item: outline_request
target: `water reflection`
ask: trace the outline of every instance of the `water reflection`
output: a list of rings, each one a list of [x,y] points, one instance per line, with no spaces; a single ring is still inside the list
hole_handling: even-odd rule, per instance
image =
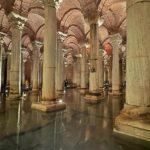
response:
[[[113,120],[119,112],[122,105],[122,98],[112,98],[111,96],[107,96],[100,104],[96,105],[90,105],[84,102],[83,96],[78,93],[80,92],[72,91],[71,90],[66,92],[62,100],[67,102],[67,109],[63,111],[50,113],[45,113],[31,109],[31,103],[38,100],[38,95],[33,94],[28,94],[26,98],[21,100],[20,102],[13,105],[6,103],[0,106],[3,110],[0,114],[0,150],[123,150],[132,149],[133,145],[126,144],[122,141],[117,141],[112,135],[113,124]],[[145,150],[139,147],[134,145],[134,150]],[[4,105],[5,109],[2,108]]]

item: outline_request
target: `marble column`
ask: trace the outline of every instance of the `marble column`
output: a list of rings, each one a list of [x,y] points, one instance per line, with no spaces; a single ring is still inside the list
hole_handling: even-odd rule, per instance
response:
[[[89,92],[92,93],[99,93],[99,83],[97,73],[97,59],[98,43],[98,25],[95,23],[94,23],[90,25],[90,47],[91,45],[90,49],[91,47],[90,62],[90,72],[89,87]]]
[[[42,82],[43,68],[43,59],[41,57],[39,64],[39,87],[41,90],[42,86]]]
[[[103,90],[104,76],[104,70],[103,57],[103,49],[100,49],[98,52],[98,65],[97,63],[98,67],[98,72],[99,82],[99,86],[101,92]]]
[[[10,72],[11,58],[11,51],[8,51],[7,54],[7,86],[11,85],[10,84]]]
[[[33,49],[32,56],[32,91],[34,92],[38,92],[39,86],[39,48],[35,40],[34,42],[32,42]]]
[[[97,68],[98,67],[97,64],[97,54],[99,49],[99,45],[98,30],[98,25],[94,19],[90,24],[90,47],[91,51],[90,56],[89,62],[90,60],[90,67],[89,84],[89,93],[85,95],[84,100],[85,98],[86,102],[91,103],[97,103],[99,102],[101,98],[100,97],[99,82],[99,78]]]
[[[21,91],[21,39],[22,31],[26,20],[27,19],[13,12],[12,12],[8,15],[8,19],[11,25],[12,29],[12,45],[11,58],[10,75],[10,92],[9,97],[8,99],[12,100],[16,100],[20,97]]]
[[[0,33],[0,94],[1,92],[2,88],[1,90],[2,84],[2,61],[3,63],[2,56],[2,49],[3,43],[3,39],[1,35]]]
[[[126,103],[124,106],[124,108],[116,119],[115,124],[115,132],[120,133],[124,135],[127,135],[138,138],[138,139],[142,139],[149,144],[150,140],[150,99],[150,57],[149,52],[150,34],[149,35],[150,28],[150,19],[149,15],[150,5],[150,0],[146,1],[140,0],[127,0],[127,52],[126,61],[127,65],[126,76]],[[140,9],[140,14],[139,12]]]
[[[80,88],[80,92],[84,94],[85,92],[86,87],[87,89],[86,78],[86,59],[87,61],[86,56],[86,50],[85,46],[83,46],[81,47],[81,51],[82,57],[79,59],[81,59],[80,63],[81,62],[80,66],[81,64],[81,83],[80,81],[81,85]]]
[[[81,84],[81,59],[82,58],[78,57],[77,58],[76,66],[77,64],[76,68],[77,66],[77,70],[76,74],[77,72],[76,76],[77,80],[76,78],[77,83],[77,87],[80,88]]]
[[[113,52],[112,67],[112,93],[110,94],[116,95],[116,96],[121,94],[120,91],[120,68],[121,70],[120,66],[119,61],[120,45],[122,41],[122,38],[120,34],[115,34],[111,36],[110,37],[110,42],[113,48]]]
[[[54,0],[43,0],[45,8],[45,26],[44,41],[44,45],[43,64],[43,75],[42,94],[42,101],[38,103],[32,103],[32,108],[47,112],[49,111],[53,111],[63,109],[67,106],[62,102],[58,102],[56,101],[55,84],[55,70],[56,46],[56,34],[57,24],[56,11],[55,4]]]
[[[21,71],[22,69],[21,74],[22,74],[21,78],[22,82],[21,80],[23,86],[24,83],[25,85],[25,63],[23,59],[22,61],[22,67]]]
[[[64,83],[63,85],[64,81],[64,60],[62,48],[63,48],[63,41],[64,39],[58,32],[57,37],[57,48],[56,63],[56,90],[57,94],[63,94],[63,88],[64,86],[63,87]]]

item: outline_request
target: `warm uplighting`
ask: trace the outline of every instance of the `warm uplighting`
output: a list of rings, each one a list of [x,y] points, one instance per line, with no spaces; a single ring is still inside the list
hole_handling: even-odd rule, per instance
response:
[[[104,23],[104,19],[103,18],[99,18],[98,21],[98,27],[102,26]]]

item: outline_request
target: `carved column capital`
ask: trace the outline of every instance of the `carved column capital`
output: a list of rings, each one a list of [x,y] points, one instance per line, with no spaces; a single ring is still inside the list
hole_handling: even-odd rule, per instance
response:
[[[25,23],[27,20],[27,18],[21,16],[13,12],[12,12],[7,16],[10,23],[13,28],[17,28],[18,29],[23,30]]]
[[[67,36],[67,35],[61,32],[57,32],[57,42],[61,42],[60,43],[64,42],[64,41]]]
[[[111,42],[109,43],[113,45],[111,46],[118,44],[116,45],[120,45],[122,42],[122,36],[118,33],[113,35],[112,35],[108,38],[110,38],[109,42]]]

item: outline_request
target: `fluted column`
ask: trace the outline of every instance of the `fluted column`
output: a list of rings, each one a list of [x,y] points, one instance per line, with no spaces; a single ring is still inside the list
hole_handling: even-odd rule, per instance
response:
[[[21,91],[21,40],[22,30],[24,26],[24,24],[26,20],[26,18],[19,16],[19,15],[12,12],[8,15],[8,18],[11,24],[12,30],[12,45],[11,58],[10,75],[10,93],[9,97],[12,101],[12,99],[16,100],[16,98],[20,97]]]
[[[56,15],[56,10],[54,0],[43,0],[45,8],[45,26],[44,41],[44,45],[43,64],[43,75],[42,94],[42,101],[39,103],[32,103],[32,107],[33,109],[37,109],[43,111],[53,111],[63,109],[65,108],[65,105],[66,104],[55,101],[56,100],[55,85],[55,67],[56,49],[56,29],[57,25],[56,20],[57,20]]]
[[[150,16],[149,18],[150,12],[150,0],[145,1],[141,0],[127,0],[127,53],[126,60],[127,64],[126,77],[126,104],[124,105],[124,109],[123,109],[118,117],[117,117],[115,125],[116,125],[116,132],[122,133],[134,137],[142,139],[148,142],[150,142],[150,101],[150,58],[149,52],[150,34],[149,35],[150,28]],[[139,12],[140,9],[140,14]]]
[[[112,94],[115,95],[120,95],[120,71],[121,67],[120,69],[119,59],[119,55],[120,45],[122,41],[122,39],[120,35],[121,34],[116,34],[111,36],[110,37],[110,41],[113,48],[113,52],[112,67]]]
[[[56,63],[56,91],[58,94],[62,94],[63,89],[64,75],[64,61],[62,48],[63,46],[63,41],[64,39],[58,32],[57,37],[57,48]]]
[[[32,61],[32,91],[35,92],[33,91],[37,92],[39,88],[39,48],[35,40],[32,44],[33,46]]]

